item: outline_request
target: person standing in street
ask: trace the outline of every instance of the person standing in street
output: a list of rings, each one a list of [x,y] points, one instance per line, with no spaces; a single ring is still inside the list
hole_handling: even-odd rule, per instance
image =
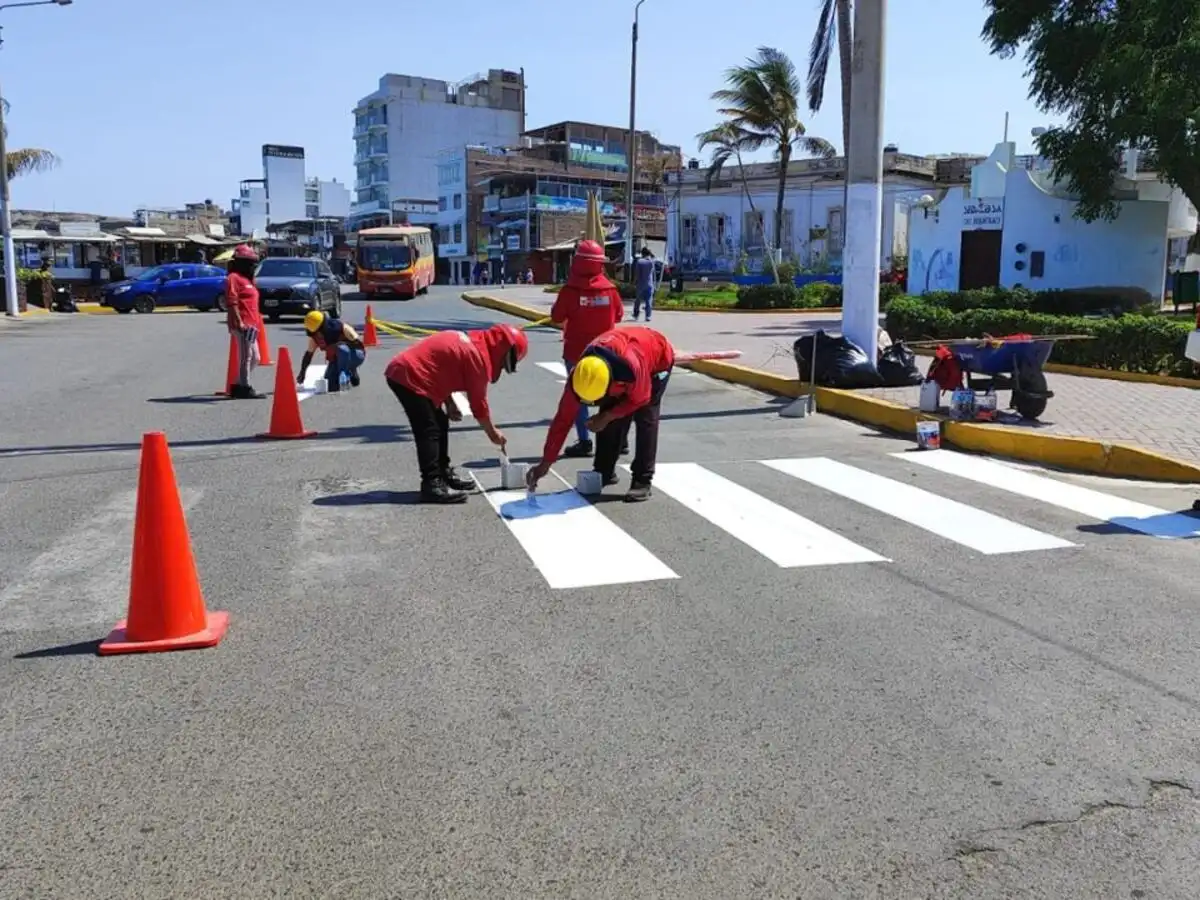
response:
[[[627,503],[649,500],[656,461],[661,402],[674,364],[673,348],[664,335],[647,327],[629,326],[610,330],[589,344],[578,361],[564,390],[545,442],[542,461],[528,471],[527,486],[531,490],[548,474],[558,455],[580,406],[598,405],[599,411],[587,421],[587,428],[598,435],[593,469],[600,474],[605,487],[618,483],[616,468],[622,445],[627,439],[631,424],[636,427],[635,456],[631,467],[632,481],[624,499]]]
[[[558,294],[552,307],[550,319],[563,327],[563,359],[569,377],[575,365],[592,340],[615,327],[623,318],[623,305],[618,289],[604,274],[605,254],[597,241],[585,240],[578,244],[572,260],[567,281]],[[566,449],[563,455],[569,458],[591,457],[595,447],[587,427],[588,409],[580,405],[575,420],[577,442]]]
[[[238,382],[230,386],[230,396],[235,399],[263,399],[263,395],[254,390],[249,381],[249,376],[257,361],[257,339],[261,321],[259,310],[259,293],[254,283],[254,276],[259,257],[250,246],[243,244],[236,247],[229,262],[225,290],[228,331],[235,336],[238,353]]]
[[[505,451],[507,438],[493,425],[487,399],[489,385],[497,382],[502,374],[513,374],[528,351],[528,339],[524,332],[510,325],[500,324],[484,330],[440,332],[425,338],[395,356],[385,370],[386,383],[405,410],[416,448],[421,477],[421,500],[426,503],[449,504],[465,502],[474,482],[459,476],[451,464],[448,444],[449,422],[461,420],[462,414],[452,396],[459,391],[466,395],[472,414],[493,444]]]
[[[645,322],[650,323],[652,315],[655,286],[655,263],[650,248],[643,247],[640,258],[636,261],[634,269],[635,281],[635,299],[633,311],[633,321],[638,321],[641,308],[645,308]]]

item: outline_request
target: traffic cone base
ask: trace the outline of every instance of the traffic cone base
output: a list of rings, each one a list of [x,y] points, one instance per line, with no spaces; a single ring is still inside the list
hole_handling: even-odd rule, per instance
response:
[[[269,430],[256,436],[260,439],[271,440],[296,440],[308,438],[317,435],[316,431],[304,429],[289,351],[286,346],[281,346],[279,353]]]
[[[256,438],[264,440],[295,440],[306,439],[317,435],[319,433],[314,430],[304,430],[297,433],[279,434],[273,434],[269,432],[257,433]]]
[[[274,363],[271,357],[270,346],[267,338],[265,324],[260,318],[258,325],[257,344],[259,358],[258,365],[261,367],[272,367]]]
[[[226,382],[223,390],[214,392],[214,396],[221,397],[232,397],[232,386],[237,383],[239,378],[239,361],[238,338],[231,333],[230,338],[229,353],[227,361]]]
[[[134,653],[144,653],[209,648],[217,645],[225,635],[229,626],[230,617],[228,612],[220,611],[206,612],[206,627],[201,631],[181,637],[146,641],[134,641],[129,639],[126,630],[126,620],[119,621],[114,629],[99,646],[98,651],[100,655],[112,655]]]

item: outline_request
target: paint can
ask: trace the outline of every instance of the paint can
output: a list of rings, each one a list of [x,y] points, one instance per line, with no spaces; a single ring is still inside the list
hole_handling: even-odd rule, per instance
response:
[[[313,387],[313,394],[323,394],[327,393],[327,381],[323,378],[315,383]]]
[[[580,494],[586,496],[591,496],[601,494],[603,487],[602,476],[597,472],[589,470],[582,470],[577,472],[576,477],[576,491]]]
[[[530,466],[525,463],[512,463],[501,457],[500,464],[502,488],[506,490],[526,490],[526,477]]]
[[[919,408],[921,412],[937,413],[940,403],[941,389],[937,382],[932,380],[926,380],[921,384],[919,398]]]
[[[934,420],[923,420],[916,423],[916,434],[918,449],[923,450],[933,450],[940,449],[940,436],[941,422]]]

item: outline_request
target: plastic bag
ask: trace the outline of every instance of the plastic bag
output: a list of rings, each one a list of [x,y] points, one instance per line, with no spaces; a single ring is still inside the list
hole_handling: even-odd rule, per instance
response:
[[[878,374],[883,385],[889,387],[900,387],[920,384],[925,380],[916,364],[916,355],[901,341],[888,347],[881,352],[878,367]]]
[[[815,381],[817,385],[837,388],[850,389],[882,386],[879,375],[862,349],[843,337],[831,337],[822,330],[814,334],[801,336],[793,345],[793,352],[801,381],[808,382],[812,376],[814,345],[816,362]]]

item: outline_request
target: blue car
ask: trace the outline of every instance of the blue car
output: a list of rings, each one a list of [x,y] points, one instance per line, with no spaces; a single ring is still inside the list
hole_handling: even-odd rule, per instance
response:
[[[150,313],[159,307],[189,307],[205,311],[212,310],[223,311],[225,307],[224,289],[226,272],[219,267],[201,264],[174,263],[152,267],[134,278],[105,286],[99,303],[123,314],[136,310],[140,313]]]

